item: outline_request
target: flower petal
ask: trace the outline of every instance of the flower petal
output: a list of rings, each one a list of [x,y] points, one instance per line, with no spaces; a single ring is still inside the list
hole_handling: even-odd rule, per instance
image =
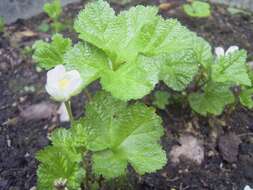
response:
[[[61,122],[66,122],[70,120],[66,107],[64,103],[61,103],[61,104],[57,112],[59,114],[59,118]]]
[[[225,53],[224,48],[220,47],[216,47],[218,48],[215,48],[215,53],[217,57],[220,57],[225,55]]]
[[[227,55],[234,52],[239,50],[239,47],[237,46],[231,46],[231,48],[230,46],[226,52],[226,56]]]
[[[61,77],[63,77],[66,71],[65,72],[65,67],[62,65],[58,65],[53,69],[49,70],[47,73],[47,83],[50,83],[58,81]]]

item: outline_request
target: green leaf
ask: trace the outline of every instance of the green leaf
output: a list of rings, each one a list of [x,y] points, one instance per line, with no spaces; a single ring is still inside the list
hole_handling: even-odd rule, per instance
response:
[[[193,56],[193,52],[191,51],[187,51],[189,52],[179,52],[175,54],[167,55],[163,58],[165,63],[161,65],[160,79],[164,81],[166,85],[177,91],[179,91],[184,90],[191,81],[192,81],[198,70],[198,66]]]
[[[51,26],[54,32],[60,32],[65,30],[66,29],[66,25],[63,24],[63,23],[56,21],[52,23],[51,22]]]
[[[155,98],[153,102],[153,106],[154,104],[157,108],[161,109],[165,109],[166,107],[169,103],[170,94],[168,92],[164,91],[156,91],[154,97]]]
[[[4,18],[1,16],[0,17],[0,33],[4,32],[5,22]]]
[[[82,120],[75,122],[70,129],[57,129],[52,133],[51,138],[53,146],[50,146],[44,149],[37,154],[37,158],[40,162],[39,168],[37,173],[38,175],[38,185],[40,190],[49,189],[54,190],[53,186],[56,181],[61,180],[67,180],[67,187],[74,190],[79,189],[81,183],[85,175],[85,171],[81,168],[82,156],[86,149],[87,143],[87,130],[82,124]]]
[[[202,18],[209,17],[211,14],[211,8],[209,3],[198,1],[194,0],[191,4],[185,4],[183,5],[183,9],[187,15],[192,16],[190,17],[195,17]]]
[[[101,80],[102,87],[107,91],[111,92],[113,96],[122,100],[138,99],[141,98],[150,92],[154,87],[158,81],[159,67],[159,62],[151,58],[140,56],[138,59],[137,63],[127,63],[123,65],[116,71],[109,70],[102,73]]]
[[[155,109],[149,108],[142,104],[127,105],[126,103],[116,99],[104,92],[99,92],[94,98],[86,107],[86,117],[84,123],[89,132],[88,149],[94,152],[93,155],[93,170],[96,175],[102,175],[107,178],[117,177],[124,174],[128,163],[130,163],[139,174],[143,174],[147,172],[153,172],[163,167],[166,163],[166,154],[162,149],[158,142],[163,133],[163,129],[161,125],[161,120],[155,113]]]
[[[62,12],[61,3],[61,1],[59,0],[53,0],[53,2],[51,3],[46,3],[43,7],[44,12],[48,14],[47,15],[52,19],[55,20],[59,19],[60,16]]]
[[[64,53],[71,48],[72,43],[70,39],[68,38],[62,38],[64,37],[60,34],[54,34],[52,38],[52,42],[50,43],[45,42],[41,40],[35,42],[34,46],[33,44],[33,49],[35,49],[35,54],[34,52],[33,58],[37,63],[38,61],[39,66],[46,69],[50,69],[50,68],[54,67],[59,64],[63,64],[63,61]]]
[[[92,3],[88,3],[83,11],[80,12],[74,24],[74,28],[79,34],[79,38],[80,38],[98,47],[103,49],[106,45],[106,40],[104,36],[105,31],[109,28],[108,26],[113,19],[115,18],[115,14],[113,9],[111,8],[110,7],[108,3],[102,0],[98,0],[98,1]]]
[[[244,89],[241,93],[239,97],[241,104],[246,107],[250,109],[252,109],[253,107],[253,98],[252,100],[253,94],[253,88],[249,88],[251,89]]]
[[[193,110],[202,115],[206,116],[207,114],[220,115],[223,111],[226,105],[230,104],[234,102],[234,98],[233,93],[229,90],[230,85],[226,85],[222,83],[210,83],[205,86],[203,94],[202,92],[198,93],[194,93],[190,94],[188,98],[191,106]]]
[[[202,65],[204,68],[209,69],[213,63],[213,59],[212,48],[208,42],[202,38],[201,37],[197,37],[192,43],[193,58],[195,59],[196,63]]]
[[[194,33],[190,31],[185,27],[180,24],[176,19],[171,19],[165,20],[160,17],[156,17],[156,20],[143,26],[143,27],[137,37],[135,45],[140,48],[140,52],[146,55],[158,55],[166,53],[167,54],[177,53],[177,52],[182,50],[191,49],[193,43],[196,41],[197,37]]]
[[[85,171],[80,166],[80,162],[82,161],[82,157],[81,154],[75,154],[75,156],[73,159],[73,154],[69,154],[69,151],[65,151],[67,150],[62,146],[61,147],[57,146],[49,146],[38,153],[36,158],[41,162],[37,171],[38,181],[38,190],[55,190],[54,185],[57,181],[62,180],[66,180],[66,185],[68,189],[72,190],[76,190],[80,188],[80,185],[85,175]],[[76,159],[78,156],[78,160]]]
[[[103,51],[108,58],[108,65],[110,65],[110,69],[104,69],[98,75],[93,74],[101,79],[102,88],[112,93],[117,98],[124,100],[137,99],[141,98],[150,92],[158,82],[160,70],[160,65],[165,63],[164,67],[170,74],[162,73],[162,77],[167,83],[171,87],[176,90],[182,90],[189,84],[196,73],[198,68],[198,64],[209,64],[212,57],[210,45],[183,26],[176,19],[171,19],[165,20],[157,15],[158,9],[155,7],[149,7],[139,6],[133,7],[116,15],[115,13],[105,1],[100,0],[88,4],[84,10],[80,12],[75,24],[75,30],[79,33],[79,37],[95,46]],[[164,63],[159,57],[164,57],[169,54],[167,59],[161,58],[165,60],[172,59]],[[177,57],[178,52],[192,52],[190,53],[184,53],[181,57]],[[188,57],[182,62],[179,58]],[[184,68],[186,65],[190,69]]]
[[[109,70],[110,69],[109,64],[109,62],[106,56],[102,51],[95,47],[87,43],[78,43],[72,48],[68,51],[66,53],[64,57],[64,64],[65,62],[67,68],[71,70],[71,69],[75,69],[79,71],[83,80],[84,84],[82,85],[86,86],[92,82],[100,77],[101,73],[105,70]]]
[[[87,143],[87,132],[86,128],[83,127],[82,122],[83,121],[76,121],[72,126],[70,129],[58,129],[53,132],[51,136],[51,138],[53,146],[61,147],[65,147],[63,148],[70,151],[73,153],[82,153],[86,149]]]
[[[224,82],[222,83],[232,82],[236,85],[242,85],[251,86],[251,82],[247,73],[247,68],[246,61],[247,55],[246,51],[242,50],[231,53],[225,56],[222,56],[218,59],[216,63],[212,65],[212,80],[216,81],[217,82]]]
[[[48,32],[50,28],[49,24],[45,21],[43,22],[38,26],[37,30],[40,32],[44,32],[44,33]]]
[[[142,44],[138,43],[139,36],[138,35],[141,31],[143,27],[154,22],[159,18],[156,16],[159,10],[155,7],[151,7],[137,6],[130,9],[131,10],[121,12],[110,24],[108,29],[105,33],[106,45],[105,51],[108,52],[110,57],[116,66],[123,64],[125,62],[134,62],[136,58],[143,48]]]

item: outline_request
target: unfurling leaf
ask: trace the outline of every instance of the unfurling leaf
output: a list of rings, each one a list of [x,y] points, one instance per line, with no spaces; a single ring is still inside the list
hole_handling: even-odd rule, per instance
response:
[[[61,3],[61,1],[59,0],[53,0],[53,2],[51,3],[46,3],[43,8],[43,9],[51,19],[55,20],[59,19],[60,16],[62,12]]]
[[[191,106],[193,110],[202,115],[206,116],[207,114],[211,114],[218,115],[222,113],[226,105],[230,104],[234,102],[234,98],[233,94],[229,88],[231,86],[221,83],[209,83],[204,87],[204,91],[202,94],[201,92],[197,93],[193,93],[189,95],[189,99],[190,105]]]
[[[155,98],[153,102],[153,106],[154,104],[157,108],[161,109],[165,109],[166,107],[169,103],[170,94],[168,92],[164,91],[156,91],[154,97]]]
[[[81,120],[77,122],[75,122],[71,129],[59,129],[53,132],[52,136],[51,134],[52,145],[42,150],[37,154],[37,158],[40,162],[39,168],[37,172],[38,180],[38,190],[54,190],[55,183],[60,180],[66,180],[66,187],[70,190],[76,190],[80,188],[80,185],[83,180],[85,176],[85,171],[82,166],[81,163],[83,159],[83,155],[86,149],[87,139],[87,134],[86,129],[80,124]]]
[[[251,88],[247,89],[244,89],[241,93],[239,97],[241,104],[246,107],[250,109],[252,109],[253,107],[253,89]]]
[[[220,82],[225,83],[229,82],[234,84],[237,85],[242,85],[251,86],[251,82],[248,74],[247,73],[247,68],[246,61],[247,55],[245,51],[243,50],[239,50],[241,51],[236,51],[232,53],[227,54],[229,55],[219,57],[216,63],[212,65],[212,80],[216,82]]]
[[[55,190],[54,186],[57,181],[62,180],[66,180],[66,188],[73,190],[79,189],[82,180],[85,175],[85,171],[80,167],[80,163],[82,159],[82,154],[71,153],[66,150],[64,146],[50,146],[41,151],[37,154],[37,158],[40,162],[40,165],[37,171],[38,181],[38,190]],[[74,159],[72,158],[74,154]]]

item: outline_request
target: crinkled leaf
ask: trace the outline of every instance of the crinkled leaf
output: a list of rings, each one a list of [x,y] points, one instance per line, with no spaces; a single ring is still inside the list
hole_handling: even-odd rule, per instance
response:
[[[99,78],[101,72],[102,74],[104,70],[108,70],[109,68],[109,62],[106,56],[102,51],[95,47],[87,43],[78,43],[72,48],[68,51],[66,53],[64,57],[64,64],[65,62],[67,68],[70,69],[75,69],[79,71],[83,80],[84,86],[88,85],[90,83],[95,80]]]
[[[157,108],[161,109],[165,109],[166,107],[169,103],[170,94],[168,92],[164,91],[156,91],[154,97],[155,98],[153,102],[153,106],[154,104]]]
[[[231,53],[225,56],[221,56],[217,61],[216,63],[212,65],[212,80],[216,81],[217,82],[232,82],[237,85],[245,85],[250,86],[251,82],[247,73],[247,69],[246,60],[247,56],[246,51],[242,50]]]
[[[106,2],[102,0],[98,0],[98,1],[92,3],[88,3],[83,11],[80,12],[74,24],[75,31],[76,30],[79,34],[79,38],[89,42],[94,45],[102,49],[105,49],[106,45],[106,40],[104,36],[105,31],[109,28],[108,26],[112,21],[115,17],[115,15],[114,11],[107,2]]]
[[[204,91],[203,93],[194,93],[190,94],[188,100],[189,98],[190,105],[194,111],[198,112],[200,114],[205,116],[208,114],[218,115],[222,113],[226,105],[230,104],[234,102],[234,98],[233,94],[230,89],[230,86],[222,83],[210,83],[205,86]]]
[[[163,133],[163,129],[161,126],[161,120],[155,113],[154,109],[149,108],[142,104],[127,105],[127,103],[115,99],[106,93],[104,92],[99,92],[94,98],[86,107],[86,116],[84,124],[87,128],[89,132],[88,148],[94,152],[93,157],[93,169],[96,175],[101,175],[100,174],[107,178],[117,177],[124,174],[126,169],[127,163],[130,163],[138,173],[143,174],[147,172],[153,172],[163,167],[166,162],[166,156],[158,142]]]
[[[38,190],[54,190],[54,183],[57,181],[66,179],[67,181],[67,188],[71,190],[75,190],[79,189],[84,176],[85,176],[85,172],[80,165],[79,165],[82,159],[82,158],[81,154],[75,154],[75,157],[73,158],[73,154],[71,154],[63,147],[55,146],[51,146],[46,148],[38,153],[37,158],[40,162],[40,163],[39,167],[37,171],[38,181]],[[78,160],[75,158],[79,158]]]
[[[87,133],[86,128],[84,128],[80,121],[76,121],[73,126],[69,129],[58,129],[53,132],[51,136],[51,138],[53,146],[62,147],[66,148],[65,149],[75,153],[81,153],[86,149],[87,141]]]
[[[251,88],[249,89],[244,89],[241,93],[239,97],[241,104],[250,109],[252,109],[253,107],[253,89]]]
[[[104,51],[110,61],[110,69],[102,71],[100,76],[103,89],[110,92],[116,97],[123,100],[137,99],[141,98],[150,92],[158,81],[159,73],[157,69],[163,62],[161,60],[159,64],[153,64],[152,61],[165,54],[170,56],[171,61],[166,62],[169,66],[165,69],[170,72],[165,78],[165,72],[163,75],[168,84],[177,90],[182,90],[190,83],[197,70],[198,64],[208,64],[205,62],[210,62],[211,50],[210,45],[183,26],[176,19],[171,19],[165,20],[157,15],[158,10],[154,7],[137,6],[122,12],[116,16],[114,11],[110,8],[109,4],[101,0],[87,4],[86,9],[80,12],[78,18],[75,23],[75,28],[78,33],[80,38],[92,44],[98,48]],[[183,55],[177,59],[178,52],[191,52],[191,55]],[[184,56],[190,56],[186,63],[178,60]],[[187,73],[185,66],[189,66]],[[173,60],[176,64],[171,64]]]
[[[62,11],[61,4],[60,0],[52,0],[54,1],[50,3],[46,3],[43,7],[43,9],[51,19],[57,20],[60,16]]]
[[[134,46],[138,47],[140,52],[146,55],[159,55],[165,53],[169,54],[176,53],[183,50],[190,49],[195,41],[197,40],[197,35],[190,31],[186,27],[182,26],[176,19],[171,19],[165,20],[160,17],[155,17],[158,18],[154,21],[145,25],[142,29],[138,35],[137,40]]]
[[[135,6],[130,9],[131,10],[121,12],[111,23],[105,33],[106,44],[107,46],[105,50],[106,52],[110,52],[110,56],[113,61],[115,65],[119,65],[125,62],[134,62],[138,54],[143,49],[142,44],[136,43],[139,38],[138,34],[140,33],[142,28],[150,23],[154,22],[158,19],[157,15],[158,9],[154,7]]]
[[[125,11],[121,12],[118,16],[115,16],[114,10],[110,8],[109,4],[100,0],[96,2],[88,4],[85,9],[86,10],[81,11],[75,23],[75,28],[78,33],[80,38],[91,43],[96,46],[104,50],[114,63],[115,65],[119,65],[127,61],[133,62],[138,54],[138,47],[135,46],[135,43],[137,35],[145,24],[149,23],[156,19],[157,8],[151,7],[147,7],[139,6],[131,8],[129,11]]]
[[[160,64],[158,61],[148,57],[140,56],[137,63],[129,63],[122,65],[119,69],[115,71],[109,70],[104,72],[101,77],[101,82],[103,89],[112,93],[113,96],[122,100],[138,99],[141,98],[150,92],[154,87],[158,81],[159,65]]]
[[[163,58],[165,63],[161,65],[160,79],[164,81],[168,86],[177,91],[180,91],[186,88],[189,83],[190,83],[197,72],[198,70],[198,65],[197,65],[195,60],[193,57],[193,53],[194,52],[191,51],[187,52],[179,52],[176,54],[167,55]]]
[[[114,178],[116,177],[125,175],[126,171],[127,163],[127,161],[125,157],[119,153],[116,152],[116,153],[110,150],[105,150],[107,151],[103,151],[95,153],[92,158],[93,162],[93,169],[94,173],[98,175],[102,175],[108,179]]]
[[[212,48],[208,42],[202,38],[201,37],[197,37],[192,43],[193,58],[195,59],[196,63],[201,65],[205,68],[208,69],[213,62],[213,59]]]
[[[52,38],[52,42],[50,43],[45,42],[41,40],[34,42],[36,43],[32,46],[35,50],[33,57],[35,60],[42,68],[49,69],[59,64],[63,64],[63,61],[64,53],[71,48],[72,43],[70,39],[68,38],[62,38],[64,37],[60,34],[54,34]]]
[[[211,15],[211,8],[209,3],[199,1],[195,0],[190,4],[187,4],[183,5],[183,8],[184,10],[187,14],[188,15],[192,17],[197,17],[201,18],[208,17]]]

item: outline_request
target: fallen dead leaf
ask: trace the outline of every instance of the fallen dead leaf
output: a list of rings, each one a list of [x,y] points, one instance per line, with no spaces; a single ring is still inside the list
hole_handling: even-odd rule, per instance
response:
[[[12,45],[16,45],[14,46],[15,48],[17,44],[23,40],[28,40],[30,39],[38,36],[38,33],[35,32],[29,29],[25,29],[27,30],[21,31],[16,32],[11,36],[10,41]]]
[[[42,103],[34,104],[32,105],[25,108],[26,109],[21,109],[20,117],[26,120],[36,120],[45,119],[49,119],[53,116],[56,115],[57,109],[56,105],[53,104],[48,102],[40,102]]]
[[[204,159],[204,151],[203,142],[192,135],[187,134],[180,137],[179,142],[182,145],[174,145],[171,150],[170,153],[171,161],[175,164],[179,163],[181,158],[183,158],[191,161],[195,163],[200,165]]]
[[[170,3],[162,3],[159,5],[159,9],[163,11],[169,10],[172,6],[172,4]]]
[[[240,143],[241,145],[241,141],[240,139],[236,134],[231,132],[232,133],[229,133],[220,137],[219,140],[218,144],[219,150],[221,154],[223,159],[228,162],[231,163],[236,162],[238,158],[237,159],[239,148]]]

